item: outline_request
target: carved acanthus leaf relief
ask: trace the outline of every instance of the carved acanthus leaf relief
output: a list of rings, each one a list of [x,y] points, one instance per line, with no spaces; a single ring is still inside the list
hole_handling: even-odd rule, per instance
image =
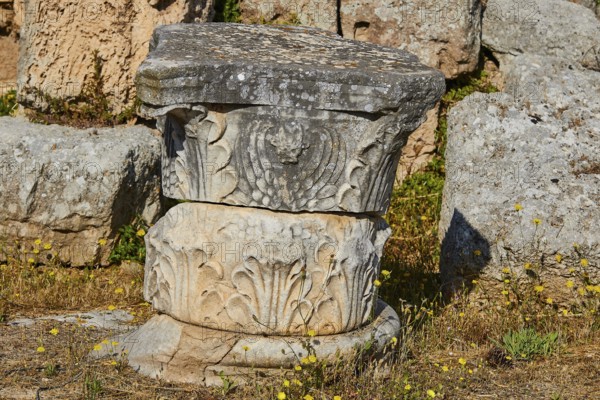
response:
[[[345,181],[340,187],[336,197],[341,209],[349,211],[360,209],[373,209],[381,205],[387,207],[397,165],[399,160],[401,148],[404,144],[402,127],[396,115],[391,114],[380,117],[361,138],[345,170]]]
[[[303,334],[309,329],[314,329],[321,334],[331,334],[352,330],[366,323],[370,312],[373,292],[372,282],[377,274],[384,242],[389,233],[386,224],[379,219],[336,216],[315,217],[310,214],[296,214],[281,220],[282,214],[261,210],[193,203],[185,203],[175,207],[150,230],[146,238],[148,250],[144,295],[155,308],[181,321],[220,329],[250,333],[283,335]],[[295,250],[291,252],[283,250],[288,247]]]
[[[162,162],[163,174],[163,189],[166,195],[170,197],[185,199],[205,199],[209,197],[215,197],[217,201],[221,201],[234,190],[237,184],[237,178],[235,172],[227,169],[231,161],[232,153],[229,141],[223,137],[227,127],[227,122],[224,114],[202,108],[201,110],[174,109],[168,112],[166,116],[160,117],[165,121],[158,126],[163,126],[164,141]]]
[[[261,106],[243,107],[230,106],[218,112],[194,105],[191,109],[179,108],[169,109],[164,119],[165,147],[164,152],[163,188],[166,195],[174,198],[295,211],[306,210],[316,211],[383,212],[387,205],[396,166],[408,127],[399,122],[397,114],[385,115],[373,120],[365,115],[330,111],[310,111]]]
[[[278,125],[257,119],[250,123],[245,133],[239,136],[236,145],[236,169],[240,175],[238,188],[226,199],[233,203],[287,210],[296,210],[316,208],[323,210],[334,209],[336,185],[341,176],[346,159],[346,146],[332,129],[323,127],[313,128],[305,121],[282,122]],[[307,130],[318,130],[318,135]]]

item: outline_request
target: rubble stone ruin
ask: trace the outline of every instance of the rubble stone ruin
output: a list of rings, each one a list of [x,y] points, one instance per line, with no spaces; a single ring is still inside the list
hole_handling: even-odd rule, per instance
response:
[[[404,51],[340,38],[332,33],[311,28],[208,23],[161,26],[154,32],[149,55],[138,70],[137,87],[145,115],[155,118],[163,134],[162,159],[162,189],[166,196],[180,201],[147,233],[144,296],[160,313],[125,340],[130,364],[142,374],[171,381],[221,384],[220,374],[245,378],[293,367],[310,354],[329,361],[352,356],[358,348],[372,342],[371,350],[382,351],[400,329],[398,316],[388,305],[376,299],[376,287],[383,247],[390,231],[382,216],[387,209],[400,151],[408,135],[417,128],[444,92],[444,75],[419,63],[416,57]]]

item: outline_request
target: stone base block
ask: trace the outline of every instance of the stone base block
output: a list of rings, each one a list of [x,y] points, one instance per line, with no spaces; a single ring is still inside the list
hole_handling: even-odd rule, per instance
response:
[[[207,386],[221,385],[222,381],[219,375],[222,372],[236,383],[242,383],[260,376],[279,375],[286,370],[292,370],[295,365],[299,365],[302,358],[307,356],[307,340],[314,349],[319,360],[327,360],[328,364],[342,360],[347,360],[356,356],[358,351],[368,342],[372,343],[368,353],[382,357],[385,351],[391,349],[392,338],[397,336],[400,328],[400,322],[396,313],[389,305],[379,301],[376,308],[375,319],[369,324],[357,330],[342,334],[310,337],[306,336],[273,336],[253,335],[217,330],[180,322],[164,314],[155,316],[138,330],[126,336],[114,339],[121,343],[115,354],[127,351],[129,365],[144,375],[172,382],[203,384]]]

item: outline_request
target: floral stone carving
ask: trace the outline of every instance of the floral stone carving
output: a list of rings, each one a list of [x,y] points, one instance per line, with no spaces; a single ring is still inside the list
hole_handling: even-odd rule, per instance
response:
[[[156,309],[182,321],[217,329],[258,334],[301,335],[312,329],[322,335],[351,331],[367,323],[373,303],[373,280],[377,277],[384,243],[389,235],[389,228],[383,219],[375,217],[304,213],[300,214],[279,213],[266,210],[205,204],[184,203],[172,208],[146,235],[148,254],[146,264],[145,297]]]
[[[172,208],[146,235],[147,255],[143,295],[160,313],[129,338],[130,364],[143,374],[169,380],[213,384],[222,382],[218,374],[251,376],[294,366],[308,349],[302,347],[310,330],[315,332],[313,349],[319,358],[331,360],[355,355],[355,347],[369,340],[375,352],[383,350],[400,328],[398,316],[389,306],[377,301],[374,281],[378,277],[383,247],[390,229],[380,216],[387,210],[396,167],[407,135],[417,128],[444,91],[443,74],[421,65],[415,57],[400,50],[347,40],[320,30],[295,27],[253,26],[234,24],[181,24],[160,27],[155,30],[149,54],[137,73],[137,87],[144,114],[155,119],[162,134],[162,185],[165,196],[188,201]],[[243,348],[252,346],[251,358]]]

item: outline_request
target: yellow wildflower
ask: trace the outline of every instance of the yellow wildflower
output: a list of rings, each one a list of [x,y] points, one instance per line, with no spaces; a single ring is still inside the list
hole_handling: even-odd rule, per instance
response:
[[[309,394],[306,395],[302,398],[305,400],[314,400],[314,397]]]
[[[474,285],[478,283],[479,282],[475,279],[473,279],[472,281],[472,285],[473,283]]]
[[[40,250],[38,249],[34,249],[33,252],[35,254],[39,254],[40,252]]]
[[[337,395],[333,397],[333,400],[342,400],[342,397],[338,395]]]
[[[570,288],[574,287],[574,282],[572,280],[568,280],[566,283],[566,287],[569,288]]]
[[[42,353],[45,352],[45,348],[43,346],[39,346],[36,350],[38,353]]]
[[[51,243],[45,243],[43,246],[44,249],[46,250],[50,250],[52,247]]]
[[[502,273],[507,274],[511,273],[510,272],[510,269],[506,267],[502,269]]]
[[[505,356],[506,360],[510,361],[511,359],[512,361],[512,357],[510,356],[506,356],[506,358]]]
[[[506,290],[503,290],[501,293],[504,295],[508,295],[510,293]]]
[[[112,311],[116,309],[117,308],[113,305],[110,305],[106,308],[110,311]]]
[[[380,281],[376,279],[373,283],[375,287],[380,287],[381,285],[381,281]]]
[[[540,225],[542,221],[540,220],[542,219],[536,218],[535,218],[531,221],[536,225]]]
[[[34,242],[35,245],[40,245],[42,243],[41,239],[36,239]]]
[[[430,389],[426,391],[427,395],[427,396],[431,398],[435,398],[436,397],[436,393],[432,390]]]
[[[551,304],[553,304],[553,299],[549,297],[546,299],[546,303]]]
[[[540,293],[544,290],[544,286],[540,285],[536,285],[534,288],[535,291],[539,293]]]
[[[285,400],[287,396],[286,395],[284,392],[279,392],[277,396],[277,399],[280,400]]]
[[[563,257],[562,256],[560,253],[557,253],[555,257],[555,260],[559,263],[561,262]]]
[[[101,246],[105,246],[107,244],[107,240],[103,238],[102,238],[98,240],[98,244]]]
[[[308,358],[306,357],[302,357],[304,358],[301,358],[300,362],[303,364],[308,364],[309,362]]]
[[[381,273],[381,275],[387,278],[388,277],[391,275],[391,272],[387,270],[382,270]]]
[[[243,344],[242,349],[246,352],[250,350],[250,347],[246,345],[244,345]]]
[[[102,350],[102,345],[100,344],[96,344],[93,348],[94,351],[98,351]]]
[[[473,374],[473,370],[471,369],[469,369],[468,372],[469,374]]]
[[[460,312],[459,314],[459,318],[460,316],[461,318],[465,316],[465,313],[464,312]]]
[[[308,358],[309,362],[314,363],[318,362],[317,361],[317,357],[316,356],[311,354],[311,355],[308,356]]]
[[[523,208],[521,204],[520,203],[516,203],[514,206],[514,209],[517,211],[521,211]]]
[[[580,260],[580,263],[582,267],[587,267],[589,264],[588,260],[584,258]]]
[[[141,237],[145,236],[146,233],[144,229],[139,229],[136,233],[137,236]]]
[[[116,294],[122,294],[124,291],[124,289],[122,288],[116,288],[114,292]]]
[[[449,370],[449,368],[445,365],[443,366],[442,367],[442,371],[444,372],[448,372]]]
[[[511,282],[510,281],[509,279],[505,279],[504,282],[505,283],[507,284]]]
[[[393,344],[391,345],[396,345],[398,340],[397,337],[392,337],[390,341]]]
[[[524,265],[524,269],[526,270],[530,270],[532,268],[532,264],[530,263],[525,263]]]
[[[461,358],[458,359],[459,364],[464,365],[466,365],[467,361],[465,360],[467,359]]]
[[[303,368],[299,365],[297,365],[293,368],[297,371],[301,371],[302,369]]]
[[[114,346],[116,346],[120,343],[116,341],[115,341],[111,341],[111,345]]]
[[[586,294],[586,292],[585,288],[578,288],[577,291],[581,296],[582,294],[582,296]]]
[[[294,385],[299,386],[303,386],[302,382],[297,379],[293,379],[292,382]]]
[[[404,388],[406,392],[407,391],[411,390],[411,386],[410,384],[406,384]]]
[[[308,330],[307,334],[309,337],[313,337],[317,335],[316,334],[315,330],[311,329],[309,330]]]
[[[49,333],[55,336],[59,333],[59,330],[56,328],[54,328],[50,330]]]
[[[36,262],[35,261],[33,258],[29,258],[28,261],[28,263],[32,264]]]
[[[290,381],[286,379],[286,380],[283,381],[283,386],[285,387],[289,387],[290,385]]]
[[[117,361],[113,360],[112,360],[110,364],[113,366],[116,366],[118,364]]]

